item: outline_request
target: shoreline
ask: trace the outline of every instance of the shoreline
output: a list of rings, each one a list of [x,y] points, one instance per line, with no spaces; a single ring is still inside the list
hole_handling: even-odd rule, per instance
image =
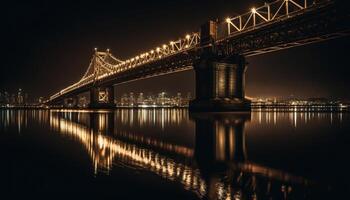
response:
[[[337,106],[259,106],[253,105],[251,108],[251,112],[310,112],[319,113],[323,112],[334,113],[340,113],[338,112],[346,113],[350,112],[350,108],[348,107],[344,108]],[[106,110],[147,110],[170,109],[181,109],[188,110],[188,106],[176,107],[167,106],[153,107],[131,107],[119,106],[111,108],[92,109],[92,108],[79,108],[74,107],[70,108],[58,108],[40,107],[36,107],[32,106],[34,107],[0,107],[0,110],[78,110],[76,111],[83,110],[99,111]],[[235,112],[230,112],[233,113]]]

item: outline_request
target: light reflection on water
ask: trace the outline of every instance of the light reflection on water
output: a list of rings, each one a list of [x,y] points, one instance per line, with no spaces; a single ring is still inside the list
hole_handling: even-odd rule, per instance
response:
[[[94,174],[97,178],[100,173],[110,175],[119,165],[140,171],[147,171],[159,176],[168,181],[181,184],[183,188],[196,194],[198,198],[217,199],[287,199],[291,198],[304,199],[306,194],[314,190],[315,181],[311,178],[306,178],[264,164],[260,164],[249,158],[249,146],[247,140],[258,130],[265,131],[272,127],[292,128],[297,130],[320,125],[325,126],[337,124],[343,124],[343,120],[349,120],[348,115],[343,113],[265,112],[253,112],[249,114],[189,114],[186,109],[142,109],[138,110],[128,109],[96,112],[67,110],[4,110],[0,111],[0,130],[5,131],[11,127],[17,127],[18,134],[29,128],[29,122],[49,126],[52,132],[58,133],[64,137],[71,138],[78,142],[88,153],[94,169]],[[322,189],[320,189],[315,196],[322,196]]]
[[[322,121],[322,123],[328,123],[332,124],[335,121],[339,123],[343,123],[343,115],[347,115],[347,113],[339,112],[303,112],[297,111],[289,112],[271,111],[267,112],[263,111],[257,111],[252,113],[252,121],[254,122],[258,122],[258,124],[272,124],[272,122],[275,126],[277,123],[281,123],[283,121],[288,120],[289,124],[296,128],[298,125],[307,124],[310,122],[318,122]]]

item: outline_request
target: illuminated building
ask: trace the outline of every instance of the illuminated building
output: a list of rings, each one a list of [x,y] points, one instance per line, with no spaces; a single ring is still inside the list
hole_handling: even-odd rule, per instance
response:
[[[21,88],[18,90],[17,97],[17,105],[23,105],[24,101],[24,98],[22,93],[22,89]]]

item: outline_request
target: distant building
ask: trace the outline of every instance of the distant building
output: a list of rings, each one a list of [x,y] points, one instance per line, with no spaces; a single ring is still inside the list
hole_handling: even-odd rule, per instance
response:
[[[4,94],[4,102],[5,104],[9,104],[10,102],[10,97],[9,93],[5,91]]]
[[[28,93],[25,93],[24,96],[23,103],[24,105],[28,105],[29,103],[29,97]]]
[[[134,106],[135,104],[135,100],[134,93],[132,92],[130,92],[129,96],[129,100],[128,105],[130,106]]]
[[[158,94],[157,103],[157,105],[165,105],[165,92],[162,92]]]
[[[179,91],[174,99],[174,102],[173,102],[175,106],[182,106],[182,102],[183,104],[181,94]]]
[[[139,95],[137,99],[137,105],[143,105],[144,103],[144,97],[143,93],[139,93]]]
[[[0,91],[0,106],[4,105],[4,96]]]
[[[10,99],[9,104],[14,105],[16,105],[16,95],[14,94],[13,93],[10,97]]]
[[[129,103],[127,94],[123,94],[120,101],[120,105],[123,106],[127,106],[128,104]]]
[[[40,104],[42,104],[44,101],[44,97],[39,97],[38,102]]]
[[[24,103],[24,99],[21,87],[18,91],[17,96],[17,101],[14,103],[13,102],[13,106],[14,104],[18,105],[23,105]]]

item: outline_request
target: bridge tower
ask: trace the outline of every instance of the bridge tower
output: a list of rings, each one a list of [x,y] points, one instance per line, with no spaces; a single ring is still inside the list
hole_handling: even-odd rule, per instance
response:
[[[114,89],[113,85],[109,86],[97,86],[90,89],[90,102],[89,107],[92,108],[113,108],[115,107],[114,98]]]
[[[114,98],[114,87],[112,84],[106,85],[101,85],[99,81],[99,76],[104,74],[107,73],[112,72],[112,70],[109,63],[115,61],[109,51],[109,49],[108,48],[106,52],[98,52],[96,48],[95,49],[95,54],[92,60],[92,68],[91,68],[94,78],[94,82],[93,86],[90,90],[90,102],[89,107],[92,108],[113,108],[115,107]]]
[[[199,57],[194,64],[194,67],[196,79],[196,99],[190,102],[190,110],[195,112],[200,111],[204,112],[209,111],[250,111],[251,107],[250,106],[251,102],[245,98],[245,74],[247,66],[244,56],[236,54],[229,55],[225,55],[217,48],[215,43],[217,36],[217,23],[213,21],[210,21],[202,26],[201,27],[201,38],[200,45],[204,47]]]

